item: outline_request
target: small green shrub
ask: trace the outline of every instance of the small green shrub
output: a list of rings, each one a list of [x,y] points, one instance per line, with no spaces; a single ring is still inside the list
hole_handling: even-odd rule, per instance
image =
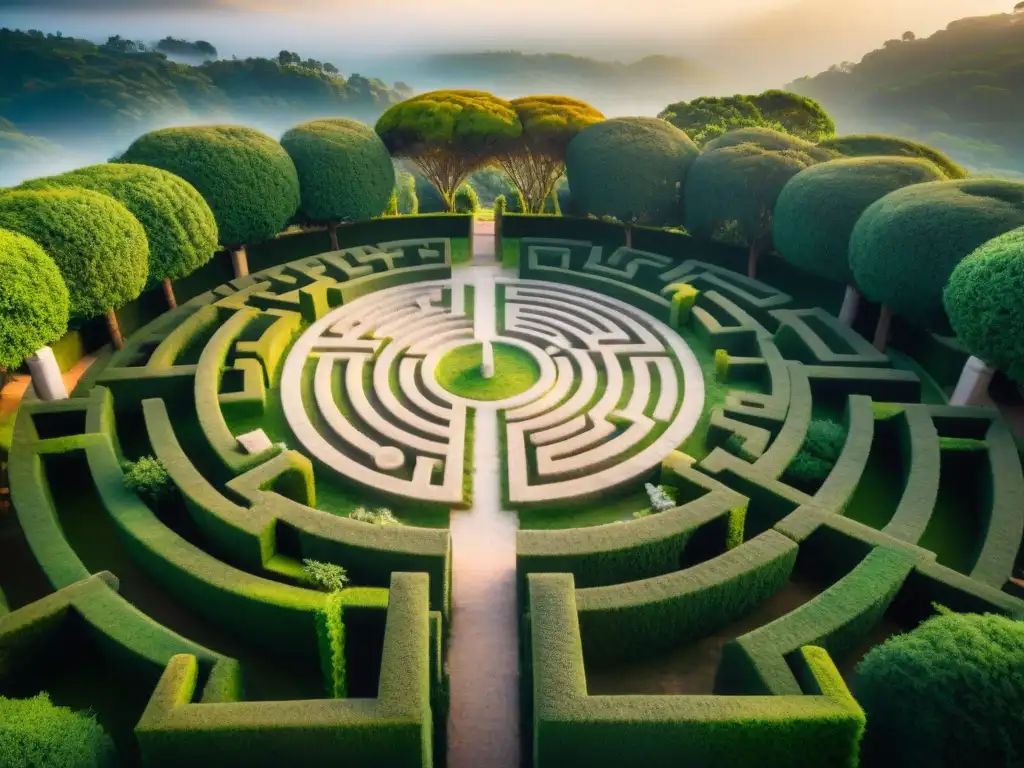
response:
[[[748,461],[753,461],[755,457],[747,450],[745,440],[739,434],[733,433],[725,440],[722,447],[727,451],[733,455]]]
[[[841,424],[828,420],[813,420],[809,426],[803,445],[787,469],[786,474],[790,481],[800,488],[812,487],[822,481],[828,476],[842,452],[847,436],[847,429]]]
[[[399,215],[399,209],[398,194],[397,190],[393,190],[389,199],[383,215],[388,216],[395,216]]]
[[[455,201],[455,213],[474,213],[478,211],[480,207],[479,198],[474,188],[470,184],[465,184],[457,190]]]
[[[306,558],[303,562],[303,570],[308,580],[322,590],[330,593],[342,591],[349,580],[346,569],[333,563],[323,562]]]
[[[153,502],[159,502],[169,496],[174,487],[165,467],[161,461],[151,456],[144,456],[134,462],[128,461],[123,465],[125,486],[145,500]]]
[[[324,606],[317,614],[317,635],[327,698],[345,698],[347,693],[347,672],[345,660],[345,633],[344,629],[342,599],[340,592],[334,590],[327,599]]]
[[[117,765],[117,755],[112,741],[92,714],[77,712],[52,704],[47,693],[41,693],[33,698],[20,700],[0,697],[0,764],[5,768],[104,768]]]
[[[501,194],[496,197],[494,203],[494,211],[496,216],[503,215],[507,210],[507,199],[505,195]]]
[[[1024,760],[1024,623],[1003,616],[949,613],[931,618],[907,634],[898,635],[871,650],[857,668],[852,690],[868,719],[861,751],[863,764],[881,768],[925,766],[929,768],[952,768],[956,766],[1017,766]]]
[[[351,512],[349,516],[351,519],[380,526],[403,525],[394,515],[390,509],[384,508],[378,508],[374,510],[369,510],[364,507],[359,507]]]
[[[715,374],[716,380],[722,383],[726,382],[728,379],[730,364],[730,357],[727,351],[723,349],[717,349],[715,352]]]

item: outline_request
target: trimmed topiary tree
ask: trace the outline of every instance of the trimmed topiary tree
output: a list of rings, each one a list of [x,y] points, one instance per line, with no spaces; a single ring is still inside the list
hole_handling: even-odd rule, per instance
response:
[[[162,169],[142,165],[122,163],[109,163],[87,167],[57,176],[27,182],[22,188],[35,189],[50,187],[79,187],[108,195],[124,205],[139,221],[146,232],[149,248],[149,284],[161,283],[168,304],[172,309],[177,305],[171,281],[187,276],[210,260],[218,248],[217,224],[207,203],[194,187],[179,177]]]
[[[1024,385],[1024,227],[987,242],[958,264],[952,273],[943,294],[943,303],[951,325],[957,336],[972,355],[951,400],[952,404],[975,404],[986,391],[997,368],[1019,383]]]
[[[119,763],[113,742],[92,714],[79,712],[52,704],[46,692],[29,699],[10,699],[0,696],[0,764],[8,768],[111,768]]]
[[[31,239],[15,232],[0,230],[0,371],[14,369],[29,358],[35,392],[42,399],[58,399],[67,395],[55,358],[47,346],[61,338],[67,330],[69,315],[69,297],[67,288],[55,262]]]
[[[83,189],[73,188],[15,191],[0,194],[0,227],[23,234],[32,239],[55,261],[69,290],[71,316],[83,318],[105,315],[113,344],[119,348],[124,344],[115,310],[139,296],[147,282],[149,251],[145,231],[137,219],[120,203],[106,195]]]
[[[698,148],[684,132],[662,120],[646,117],[616,118],[596,123],[582,131],[569,145],[566,155],[566,171],[576,213],[613,217],[627,224],[627,245],[631,242],[631,226],[635,224],[663,225],[676,222],[680,211],[681,193],[689,171],[699,153]]]
[[[282,135],[281,144],[294,163],[299,179],[302,212],[310,221],[327,224],[333,250],[338,250],[337,226],[339,222],[365,220],[381,215],[386,209],[395,186],[395,169],[388,150],[373,129],[358,121],[345,118],[316,120],[296,126]]]
[[[939,167],[949,179],[967,178],[967,171],[939,150],[921,143],[902,138],[878,134],[862,134],[835,137],[818,143],[820,148],[836,152],[845,157],[889,156],[922,158],[930,161]]]
[[[468,90],[443,90],[422,94],[390,107],[377,122],[376,131],[392,155],[412,160],[441,196],[447,211],[454,212],[456,192],[472,172],[484,167],[494,160],[497,146],[521,135],[522,127],[517,114],[509,102],[485,92]]]
[[[817,162],[815,157],[795,149],[775,150],[748,143],[728,145],[704,153],[695,161],[687,179],[685,190],[685,227],[693,235],[707,239],[728,239],[749,248],[748,275],[756,278],[758,258],[772,247],[775,209],[778,198],[786,184],[800,172]]]
[[[867,298],[883,305],[874,342],[879,349],[885,349],[893,312],[922,328],[940,332],[949,331],[942,298],[948,279],[959,262],[989,240],[1024,225],[1024,184],[998,180],[979,179],[936,182],[911,186],[895,191],[870,206],[855,225],[850,242],[850,262],[857,286]]]
[[[216,220],[221,243],[231,249],[237,277],[248,273],[245,244],[274,238],[287,224],[299,207],[300,193],[297,172],[291,159],[279,143],[269,136],[253,129],[239,126],[193,126],[152,131],[138,138],[120,158],[120,162],[135,163],[161,168],[179,176],[196,188],[210,207]]]
[[[910,185],[942,180],[945,175],[931,162],[918,158],[880,158],[868,157],[835,160],[810,167],[800,172],[786,184],[776,203],[773,236],[776,249],[781,257],[791,264],[820,277],[846,284],[847,292],[840,318],[848,326],[854,321],[860,299],[849,263],[849,239],[858,219],[869,206],[891,192]]]
[[[479,198],[474,188],[469,184],[465,184],[456,192],[455,209],[455,213],[476,213],[480,207]]]
[[[788,134],[812,142],[817,142],[834,136],[836,128],[834,121],[821,104],[813,99],[793,92],[776,89],[772,89],[748,98],[758,108],[766,120],[780,124]]]
[[[705,147],[706,152],[722,149],[743,144],[751,144],[770,151],[797,151],[819,163],[838,158],[837,153],[820,147],[801,138],[765,127],[753,127],[731,131],[707,143]]]
[[[545,207],[565,169],[565,156],[569,144],[582,130],[605,119],[603,114],[585,102],[565,96],[542,95],[514,99],[510,103],[515,110],[522,125],[522,133],[517,137],[501,144],[497,159],[514,186],[521,192],[526,206],[525,213],[545,213]]]
[[[882,768],[895,767],[959,768],[963,766],[1018,766],[1024,758],[1024,623],[1003,616],[947,613],[931,618],[909,633],[897,635],[869,652],[857,668],[852,691],[865,712],[868,724],[861,744],[862,765]]]
[[[414,175],[406,171],[396,169],[396,187],[398,194],[398,209],[400,215],[415,215],[419,213],[419,202],[416,185],[416,179]]]

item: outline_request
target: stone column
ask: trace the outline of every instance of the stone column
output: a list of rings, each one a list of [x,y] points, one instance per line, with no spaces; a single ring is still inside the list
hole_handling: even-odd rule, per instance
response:
[[[482,353],[481,374],[482,378],[487,379],[492,378],[495,374],[495,370],[494,357],[492,344],[489,340],[482,342]]]
[[[955,390],[950,400],[950,405],[985,405],[988,400],[987,393],[992,380],[995,374],[995,369],[980,359],[972,356],[968,360],[964,367]]]
[[[231,259],[235,278],[239,278],[249,274],[247,259],[246,247],[242,246],[231,250]]]
[[[67,399],[68,395],[59,366],[51,347],[45,346],[26,359],[31,374],[32,386],[38,398],[45,401]]]

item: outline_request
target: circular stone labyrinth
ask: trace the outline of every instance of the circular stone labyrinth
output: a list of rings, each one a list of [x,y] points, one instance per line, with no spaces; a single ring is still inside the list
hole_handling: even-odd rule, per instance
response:
[[[467,280],[439,281],[395,287],[356,300],[322,317],[297,340],[285,363],[281,387],[286,419],[308,454],[351,481],[393,496],[452,505],[462,504],[467,442],[472,410],[488,408],[502,413],[509,501],[512,505],[588,497],[642,478],[685,441],[696,426],[704,404],[704,385],[698,361],[682,339],[664,323],[621,301],[579,288],[526,280],[503,280],[485,276]],[[494,352],[494,376],[486,379],[480,371],[486,341]]]

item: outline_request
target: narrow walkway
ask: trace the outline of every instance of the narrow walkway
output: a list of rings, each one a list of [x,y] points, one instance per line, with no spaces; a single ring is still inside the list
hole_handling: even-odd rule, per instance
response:
[[[15,411],[20,403],[31,382],[31,377],[26,374],[17,374],[10,378],[0,391],[0,420]],[[62,375],[69,396],[82,376],[96,358],[92,353],[80,359],[76,364]]]
[[[448,655],[450,694],[448,768],[518,768],[520,763],[517,616],[515,575],[517,516],[501,509],[499,437],[497,411],[482,406],[475,411],[473,501],[471,510],[452,510],[450,525],[453,547],[453,620]],[[474,266],[464,271],[455,281],[473,283],[475,292],[475,334],[478,340],[492,339],[496,334],[494,281],[501,273],[496,267]]]
[[[495,229],[495,222],[475,219],[473,225],[473,264],[485,266],[497,264]]]

